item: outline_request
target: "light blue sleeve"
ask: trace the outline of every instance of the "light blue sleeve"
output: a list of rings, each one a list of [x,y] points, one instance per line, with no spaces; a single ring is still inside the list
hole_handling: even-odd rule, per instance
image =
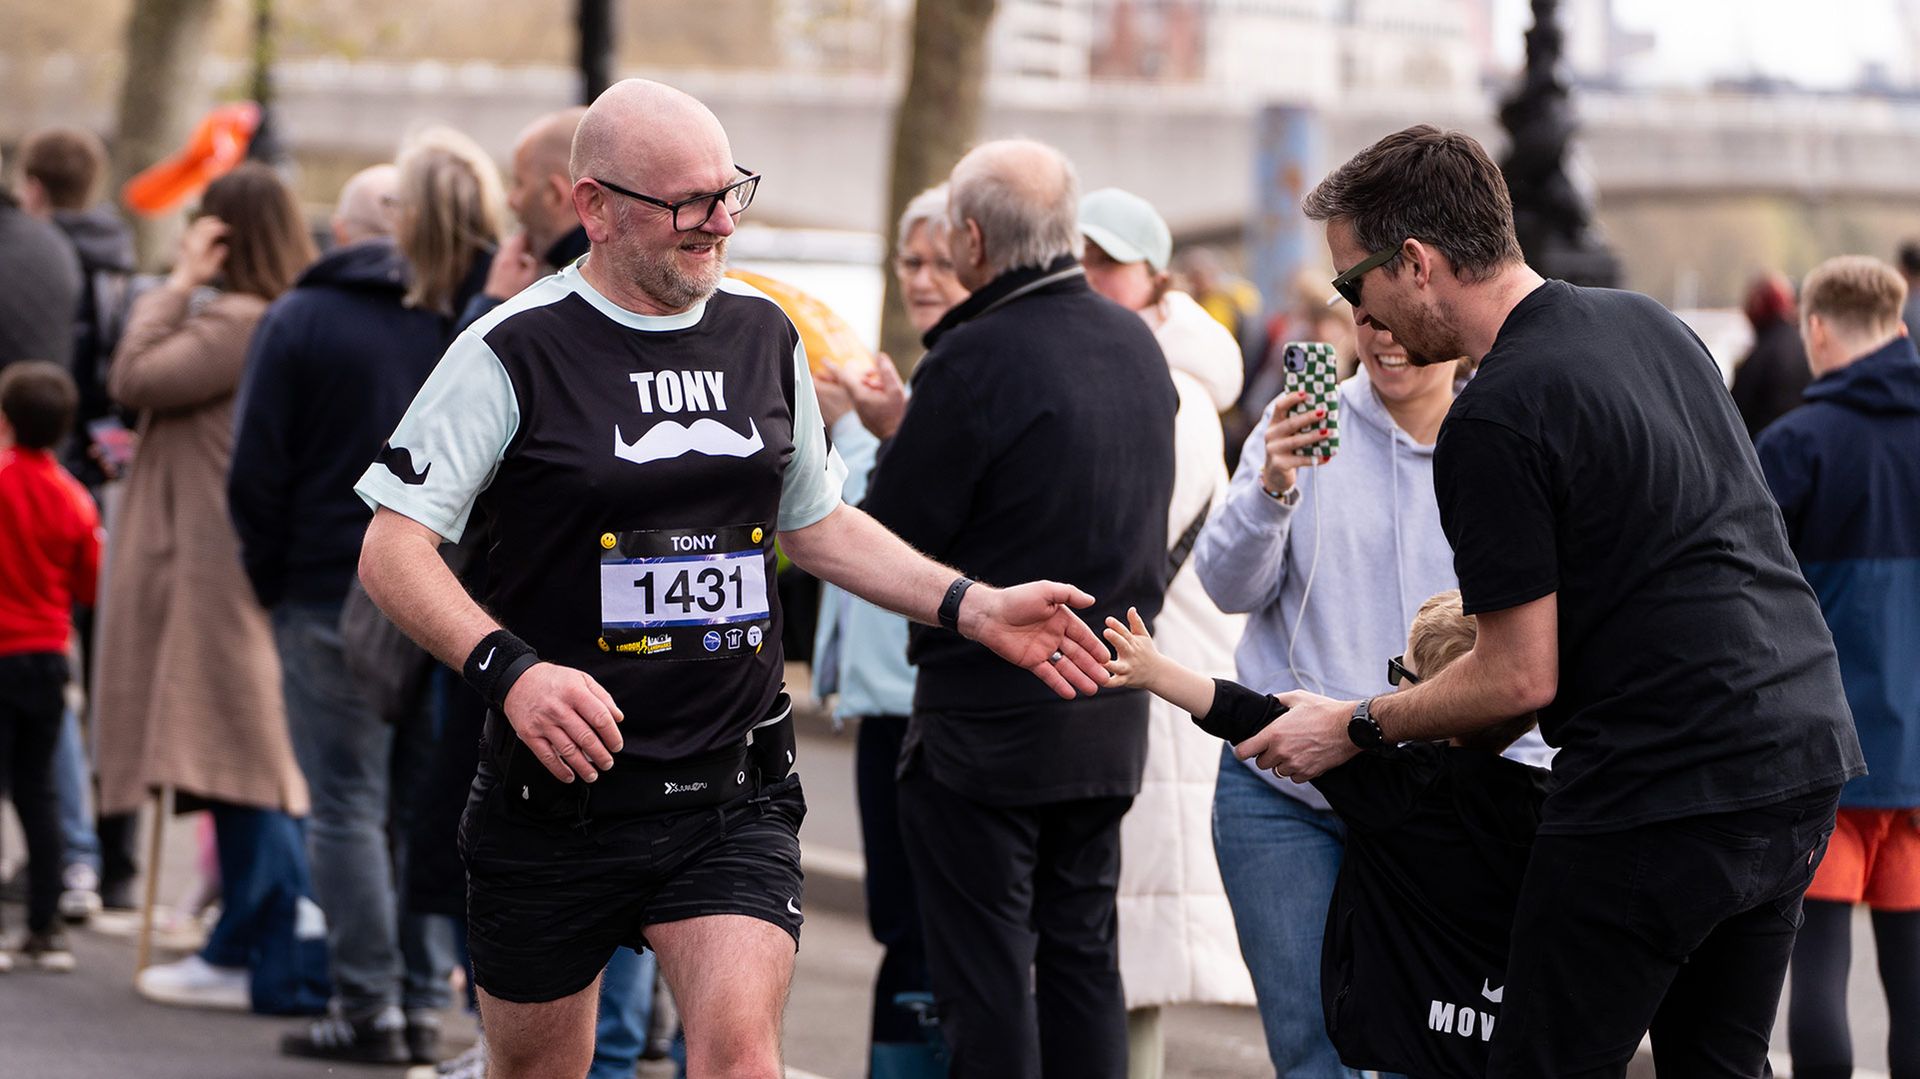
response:
[[[386,507],[426,526],[450,542],[460,541],[478,495],[489,485],[521,421],[513,385],[496,355],[479,335],[467,331],[458,336],[425,382],[379,455],[353,488],[371,508]]]
[[[1265,432],[1274,412],[1271,403],[1257,426],[1247,438],[1223,503],[1211,515],[1198,538],[1193,554],[1196,573],[1209,597],[1226,613],[1245,613],[1261,609],[1277,600],[1286,578],[1286,548],[1297,499],[1275,500],[1261,489],[1260,472],[1265,456]]]
[[[823,416],[820,411],[803,344],[796,342],[793,357],[795,367],[793,432],[794,454],[785,471],[776,529],[780,531],[794,531],[821,521],[842,503],[841,491],[846,475],[846,469],[838,454],[827,445]]]
[[[858,504],[864,497],[872,470],[877,460],[880,440],[864,427],[855,413],[849,411],[836,422],[831,431],[833,446],[840,456],[846,471],[846,477],[842,487],[842,499],[850,504]]]

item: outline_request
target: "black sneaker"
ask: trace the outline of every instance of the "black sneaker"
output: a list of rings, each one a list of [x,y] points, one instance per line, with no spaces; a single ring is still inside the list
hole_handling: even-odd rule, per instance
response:
[[[136,893],[135,882],[136,878],[130,876],[106,879],[101,882],[99,893],[102,908],[109,911],[134,912],[140,908],[140,900]]]
[[[406,1064],[410,1062],[407,1044],[405,1018],[397,1007],[389,1007],[366,1019],[353,1022],[334,1011],[281,1038],[281,1052],[287,1055],[350,1062],[384,1064]]]
[[[55,929],[41,934],[28,933],[17,949],[17,959],[29,968],[51,973],[70,973],[76,969],[76,960],[66,941],[64,933]]]
[[[406,1013],[404,1038],[410,1060],[414,1064],[435,1064],[440,1060],[441,1018],[440,1013],[429,1010],[411,1010]]]

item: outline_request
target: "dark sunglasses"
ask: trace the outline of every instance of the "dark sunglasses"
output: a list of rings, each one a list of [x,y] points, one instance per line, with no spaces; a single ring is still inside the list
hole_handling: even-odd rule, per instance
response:
[[[1361,280],[1365,274],[1389,261],[1399,253],[1404,241],[1375,253],[1338,275],[1331,283],[1336,292],[1352,306],[1358,308],[1361,304]]]
[[[1390,685],[1397,687],[1404,683],[1411,685],[1417,684],[1421,681],[1420,677],[1408,670],[1404,664],[1404,656],[1396,656],[1387,661],[1387,678]]]
[[[587,177],[595,183],[615,193],[669,211],[674,230],[680,232],[697,231],[710,220],[716,208],[724,205],[730,216],[743,213],[751,203],[761,176],[736,163],[735,168],[744,178],[719,191],[697,195],[671,202],[636,192],[597,177]]]

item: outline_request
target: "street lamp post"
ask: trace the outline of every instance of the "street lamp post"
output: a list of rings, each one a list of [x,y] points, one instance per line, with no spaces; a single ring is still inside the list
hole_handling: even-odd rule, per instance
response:
[[[578,57],[581,80],[582,104],[590,104],[611,84],[615,41],[613,22],[612,0],[577,0]]]
[[[1591,206],[1567,173],[1567,157],[1577,126],[1568,86],[1559,69],[1564,40],[1558,23],[1557,0],[1532,0],[1533,26],[1526,32],[1526,67],[1521,85],[1503,105],[1499,116],[1511,139],[1501,166],[1513,200],[1516,233],[1529,263],[1542,274],[1582,285],[1612,287],[1619,283],[1619,263],[1593,225]]]
[[[288,156],[280,133],[274,98],[273,68],[276,58],[273,0],[253,0],[252,65],[250,95],[259,107],[259,121],[248,148],[248,158],[277,166],[286,164]]]

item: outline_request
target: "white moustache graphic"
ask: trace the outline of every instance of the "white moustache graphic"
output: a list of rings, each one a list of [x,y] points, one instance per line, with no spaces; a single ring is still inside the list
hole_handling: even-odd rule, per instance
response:
[[[692,451],[711,456],[750,457],[765,447],[751,419],[748,435],[743,436],[714,419],[701,418],[686,426],[671,420],[662,420],[631,444],[625,441],[617,424],[615,431],[614,455],[637,464],[676,458]]]

